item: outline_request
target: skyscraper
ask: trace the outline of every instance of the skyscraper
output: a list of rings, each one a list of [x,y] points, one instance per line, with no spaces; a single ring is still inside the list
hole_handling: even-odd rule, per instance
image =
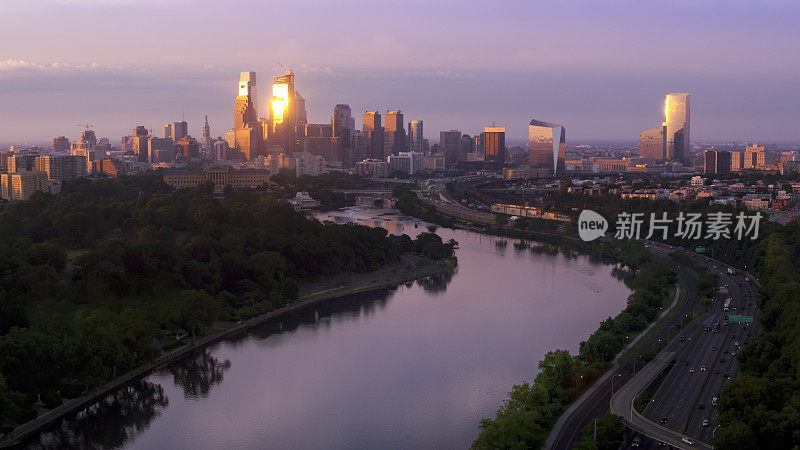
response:
[[[667,129],[666,124],[658,127],[640,132],[640,141],[639,148],[641,157],[651,158],[658,160],[664,160],[666,155],[666,131]]]
[[[409,122],[408,127],[408,134],[409,150],[412,152],[417,152],[424,153],[423,120],[415,120]]]
[[[387,112],[384,122],[384,156],[392,155],[396,155],[406,150],[406,141],[403,115],[401,111],[397,110],[398,111],[387,111]]]
[[[458,130],[440,131],[439,151],[444,154],[446,163],[451,163],[457,161],[460,147],[461,137],[461,132]]]
[[[59,153],[63,153],[68,152],[70,148],[70,144],[69,139],[64,136],[60,136],[53,139],[53,148],[55,152]]]
[[[363,159],[376,159],[385,160],[383,141],[383,128],[381,124],[381,116],[378,111],[370,112],[364,112],[362,125],[363,129],[362,136],[362,143],[363,151],[361,155]]]
[[[564,126],[532,119],[529,125],[529,164],[531,167],[546,168],[555,176],[561,176],[564,172],[566,131]]]
[[[288,68],[284,75],[273,76],[272,96],[270,103],[270,114],[274,135],[274,139],[280,143],[285,151],[289,152],[293,152],[299,135],[298,130],[298,109],[301,105],[303,108],[301,115],[304,116],[304,100],[299,101],[298,99],[302,99],[295,91],[295,83],[293,71]],[[274,140],[271,135],[270,140]]]
[[[163,127],[163,138],[166,139],[173,139],[172,126],[172,124],[164,124]]]
[[[482,152],[484,161],[489,161],[497,163],[499,165],[505,163],[506,156],[505,137],[505,127],[485,127],[483,132],[481,134]],[[447,161],[447,155],[445,157]]]
[[[188,126],[187,122],[183,121],[174,122],[172,129],[173,131],[173,137],[175,141],[180,140],[188,136]]]
[[[468,153],[475,153],[475,140],[469,135],[465,134],[461,136],[458,154],[456,161],[466,161]]]
[[[262,137],[261,126],[258,122],[256,106],[257,99],[256,72],[241,72],[238,87],[238,94],[234,103],[234,128],[226,133],[226,139],[231,147],[242,154],[248,160],[252,160],[261,154],[262,144]]]
[[[689,155],[690,137],[690,95],[687,93],[668,93],[665,101],[666,149],[666,159],[679,162],[687,163]]]

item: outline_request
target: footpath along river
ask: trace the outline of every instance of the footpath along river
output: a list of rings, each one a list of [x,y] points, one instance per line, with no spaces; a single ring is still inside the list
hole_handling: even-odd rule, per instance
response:
[[[459,242],[458,267],[454,274],[332,300],[255,328],[241,337],[220,342],[202,352],[174,363],[25,442],[24,447],[100,446],[136,449],[353,448],[467,448],[477,435],[480,418],[493,417],[513,384],[532,380],[538,372],[537,364],[547,351],[564,348],[574,352],[605,318],[622,310],[630,290],[612,274],[612,266],[596,263],[583,256],[566,255],[539,244],[524,249],[509,240],[461,230],[438,229],[437,233],[445,240],[453,238]],[[350,220],[386,228],[392,233],[416,234],[426,229],[421,222],[380,211],[355,208],[319,216],[339,222]]]

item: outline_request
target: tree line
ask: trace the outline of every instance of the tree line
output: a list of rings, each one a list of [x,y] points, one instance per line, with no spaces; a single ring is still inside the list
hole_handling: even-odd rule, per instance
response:
[[[436,259],[453,257],[455,242],[445,243],[431,233],[422,233],[417,239],[389,237],[386,230],[352,224],[338,225],[305,217],[264,190],[227,190],[224,200],[216,198],[204,189],[184,189],[172,192],[157,173],[114,179],[83,179],[65,183],[60,195],[38,194],[28,201],[8,203],[0,212],[0,427],[8,417],[20,424],[37,416],[33,405],[40,401],[48,408],[157,357],[161,351],[181,344],[173,337],[180,331],[196,337],[205,334],[219,320],[237,321],[287,305],[298,298],[300,283],[344,272],[368,272],[398,261],[404,251],[415,251]]]

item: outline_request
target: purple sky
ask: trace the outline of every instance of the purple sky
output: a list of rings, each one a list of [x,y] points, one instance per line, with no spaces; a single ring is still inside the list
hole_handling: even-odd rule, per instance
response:
[[[192,134],[198,137],[205,113],[215,136],[232,126],[232,108],[239,71],[256,70],[260,94],[267,96],[272,75],[281,72],[279,62],[295,69],[297,89],[306,97],[310,122],[328,122],[335,103],[349,103],[358,119],[364,110],[402,109],[407,120],[424,119],[426,137],[438,140],[438,131],[454,128],[472,134],[494,121],[508,129],[511,139],[525,139],[531,117],[566,125],[568,142],[596,139],[637,140],[639,131],[656,126],[663,120],[663,96],[668,92],[692,93],[692,141],[800,141],[800,3],[793,0],[623,0],[486,0],[482,1],[382,0],[201,1],[177,0],[27,0],[0,4],[0,142],[38,142],[63,134],[73,139],[81,131],[77,124],[91,122],[98,135],[118,139],[139,124],[159,130],[163,123],[179,120],[184,112]]]

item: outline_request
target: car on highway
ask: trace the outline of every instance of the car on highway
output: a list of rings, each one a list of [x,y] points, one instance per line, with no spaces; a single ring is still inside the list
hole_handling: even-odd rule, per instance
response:
[[[705,403],[703,402],[699,402],[697,406],[698,409],[705,409]]]
[[[723,375],[724,377],[729,378],[729,374],[728,372],[724,372]]]
[[[714,369],[713,372],[714,374],[718,374],[720,373],[719,369]]]
[[[734,343],[734,345],[738,347],[739,346],[739,342],[737,339]]]
[[[711,351],[716,351],[717,349],[717,347],[716,346],[712,346],[710,347]]]
[[[736,354],[736,351],[731,351],[731,356],[736,356],[737,352]]]
[[[702,422],[702,426],[707,427],[708,427],[710,423],[708,419],[704,419]]]
[[[695,443],[692,439],[686,438],[682,438],[681,441],[682,442],[690,446],[694,446],[695,444]]]
[[[641,443],[641,439],[639,436],[635,436],[637,437],[634,437],[631,443],[631,447],[639,447]]]
[[[687,360],[686,362],[685,360],[684,366],[690,366],[690,362]]]
[[[689,371],[690,375],[691,373],[695,373],[695,369],[694,367],[690,367]]]
[[[720,361],[722,363],[726,362],[725,361],[725,358],[721,358]]]
[[[660,423],[663,424],[667,424],[668,422],[668,421],[667,417],[663,417],[660,419]]]
[[[700,368],[700,371],[706,371],[707,369],[708,368],[704,365],[703,364]]]
[[[717,406],[718,397],[713,397],[711,402],[712,406]]]

